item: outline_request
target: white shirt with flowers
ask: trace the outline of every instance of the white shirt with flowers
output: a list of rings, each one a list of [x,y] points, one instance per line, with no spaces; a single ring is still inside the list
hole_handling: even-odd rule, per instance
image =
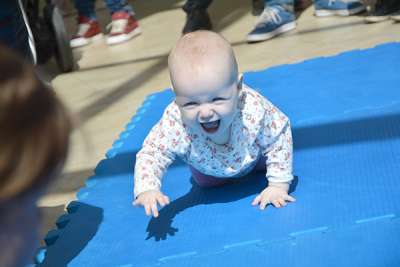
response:
[[[134,175],[135,183],[134,194],[136,198],[140,193],[150,190],[160,190],[162,178],[168,167],[177,157],[201,172],[205,174],[223,178],[232,177],[239,177],[248,173],[255,165],[261,156],[265,156],[267,165],[266,177],[271,182],[289,182],[293,179],[292,170],[293,147],[290,123],[287,117],[263,96],[243,84],[238,103],[238,111],[233,119],[230,138],[227,144],[219,145],[210,140],[206,135],[200,132],[194,132],[182,122],[180,112],[177,104],[173,102],[167,106],[161,119],[152,129],[144,141],[142,149],[137,153]]]

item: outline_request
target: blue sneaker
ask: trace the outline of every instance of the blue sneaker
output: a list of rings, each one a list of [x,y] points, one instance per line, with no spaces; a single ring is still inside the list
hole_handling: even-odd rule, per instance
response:
[[[279,5],[275,5],[271,6],[266,6],[263,11],[258,20],[255,27],[247,36],[247,42],[257,42],[267,40],[285,32],[295,29],[296,27],[295,17],[293,13],[288,11]]]
[[[348,16],[362,12],[366,9],[365,5],[363,4],[361,0],[315,0],[314,4],[315,10],[315,16],[321,17],[330,16]]]

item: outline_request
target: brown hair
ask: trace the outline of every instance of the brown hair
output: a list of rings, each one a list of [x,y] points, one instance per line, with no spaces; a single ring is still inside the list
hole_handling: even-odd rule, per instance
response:
[[[0,46],[0,202],[27,192],[41,189],[54,176],[56,171],[61,169],[67,154],[70,134],[72,130],[72,124],[68,113],[52,89],[44,84],[36,75],[32,67],[7,48]]]

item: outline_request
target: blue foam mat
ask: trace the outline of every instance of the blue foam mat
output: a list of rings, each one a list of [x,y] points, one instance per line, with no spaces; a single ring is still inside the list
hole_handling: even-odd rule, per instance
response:
[[[282,209],[268,208],[263,212],[250,205],[252,199],[267,185],[263,173],[251,174],[240,183],[209,189],[201,189],[192,183],[187,166],[179,161],[172,166],[164,179],[163,190],[172,200],[171,204],[162,209],[158,220],[145,217],[143,210],[132,206],[133,170],[135,155],[148,131],[161,116],[163,108],[174,98],[172,92],[167,90],[148,97],[95,170],[95,176],[88,178],[87,185],[78,192],[78,201],[69,205],[68,212],[57,221],[58,229],[49,233],[45,240],[47,244],[45,253],[41,254],[39,266],[118,266],[123,267],[146,266],[252,266],[261,264],[271,266],[400,266],[399,218],[400,202],[398,196],[400,165],[400,44],[392,43],[365,50],[347,52],[333,57],[312,59],[301,63],[274,67],[263,71],[245,73],[245,82],[262,93],[289,116],[292,123],[295,149],[294,170],[296,177],[292,190],[297,202]]]

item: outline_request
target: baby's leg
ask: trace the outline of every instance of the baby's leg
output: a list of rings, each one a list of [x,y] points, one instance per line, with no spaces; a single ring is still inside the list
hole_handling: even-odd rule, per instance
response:
[[[255,166],[253,170],[254,171],[266,171],[266,157],[262,156],[261,157]]]
[[[225,178],[219,178],[212,176],[204,174],[200,172],[191,166],[189,166],[194,180],[200,187],[211,187],[220,186],[225,184],[231,181],[233,179]]]
[[[220,186],[238,179],[226,178],[220,178],[204,174],[200,172],[196,169],[191,166],[189,166],[194,180],[200,187],[211,187]],[[266,171],[266,158],[262,156],[257,163],[253,169],[253,171]]]

